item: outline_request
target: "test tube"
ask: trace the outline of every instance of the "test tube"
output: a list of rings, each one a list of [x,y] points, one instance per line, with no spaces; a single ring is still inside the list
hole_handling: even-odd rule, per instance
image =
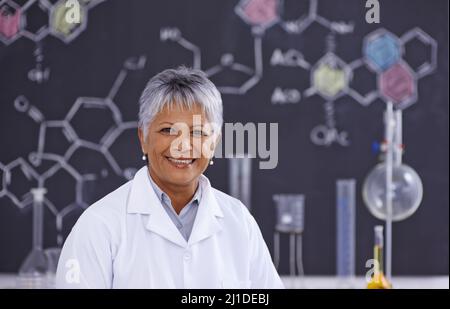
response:
[[[356,182],[355,179],[338,179],[336,183],[336,201],[337,221],[336,225],[337,229],[337,237],[336,241],[337,255],[336,263],[337,275],[341,283],[343,279],[351,280],[355,275],[355,186]]]
[[[247,155],[237,155],[236,157],[229,160],[229,181],[230,195],[238,199],[251,211],[251,158]]]
[[[17,283],[20,288],[40,288],[45,287],[45,275],[47,274],[48,266],[48,261],[43,249],[43,231],[44,209],[44,197],[47,191],[45,188],[32,188],[31,192],[33,199],[33,246],[31,251],[21,266],[19,271],[19,275]]]

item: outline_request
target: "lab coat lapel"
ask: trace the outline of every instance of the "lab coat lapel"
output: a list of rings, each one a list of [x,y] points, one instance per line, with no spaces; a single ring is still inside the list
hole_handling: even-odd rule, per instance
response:
[[[184,247],[188,246],[186,241],[171,220],[161,204],[149,181],[147,173],[147,167],[143,166],[136,174],[133,180],[130,194],[128,202],[128,213],[133,213],[148,214],[148,219],[146,227],[149,231],[153,232],[178,245]]]
[[[215,196],[212,188],[206,176],[202,175],[200,180],[203,190],[202,196],[197,213],[194,224],[189,241],[189,245],[193,244],[209,237],[220,231],[222,228],[222,224],[219,219],[223,217],[222,212]]]
[[[153,194],[156,199],[152,205],[152,211],[149,217],[146,227],[148,230],[153,232],[182,247],[187,247],[187,242],[171,220],[158,199],[156,198],[156,194]]]

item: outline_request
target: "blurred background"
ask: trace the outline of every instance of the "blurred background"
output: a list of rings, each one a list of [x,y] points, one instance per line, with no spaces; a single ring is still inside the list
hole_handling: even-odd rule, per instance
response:
[[[364,276],[369,269],[365,262],[374,256],[374,226],[383,224],[383,176],[371,171],[386,158],[384,113],[389,105],[402,113],[402,136],[398,145],[404,165],[411,166],[394,171],[394,211],[399,210],[392,229],[392,276],[448,276],[449,267],[448,2],[417,0],[380,1],[380,23],[367,23],[365,0],[332,0],[155,1],[135,0],[129,1],[1,0],[0,7],[0,273],[13,274],[43,260],[32,254],[33,250],[46,250],[46,257],[54,263],[58,251],[80,214],[91,204],[131,178],[142,165],[136,130],[138,99],[149,78],[164,69],[184,65],[204,70],[222,93],[225,123],[278,123],[278,166],[270,170],[259,169],[260,159],[217,159],[207,172],[213,186],[242,200],[259,223],[264,237],[282,275],[331,276]],[[79,4],[79,16],[69,10]]]

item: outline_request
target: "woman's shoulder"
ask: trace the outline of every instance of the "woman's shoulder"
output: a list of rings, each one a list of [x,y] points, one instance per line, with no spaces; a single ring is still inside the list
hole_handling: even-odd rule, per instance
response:
[[[127,201],[131,186],[131,181],[128,182],[106,195],[88,207],[87,211],[95,215],[102,217],[106,219],[111,219],[116,218],[124,213],[126,210]]]
[[[254,217],[249,210],[240,200],[217,189],[213,188],[212,187],[212,191],[215,196],[219,206],[223,213],[225,221],[232,226],[234,230],[242,231],[241,228],[244,228],[245,232],[249,235],[254,234],[256,230],[260,230]]]
[[[236,207],[245,207],[243,203],[238,199],[220,190],[213,187],[211,187],[212,191],[214,194],[216,198],[216,199],[224,201]]]
[[[126,201],[130,187],[130,182],[128,182],[108,194],[88,207],[82,214],[75,225],[73,230],[77,231],[83,235],[96,238],[101,238],[106,236],[109,238],[116,236],[116,231],[121,224],[123,214],[126,210]]]
[[[219,206],[226,216],[226,214],[231,214],[239,216],[241,218],[246,216],[250,214],[247,207],[238,199],[226,193],[215,188],[212,188],[212,191],[219,205]]]

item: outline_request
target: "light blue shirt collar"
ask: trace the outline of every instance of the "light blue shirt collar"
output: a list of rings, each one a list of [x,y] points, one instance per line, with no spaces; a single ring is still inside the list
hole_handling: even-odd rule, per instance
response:
[[[202,189],[201,178],[196,191],[193,197],[183,208],[180,212],[180,214],[176,213],[173,207],[170,199],[168,195],[155,183],[150,174],[148,170],[147,172],[148,178],[150,182],[152,187],[166,212],[174,224],[180,232],[187,241],[192,231],[199,205],[201,200],[202,193]]]

